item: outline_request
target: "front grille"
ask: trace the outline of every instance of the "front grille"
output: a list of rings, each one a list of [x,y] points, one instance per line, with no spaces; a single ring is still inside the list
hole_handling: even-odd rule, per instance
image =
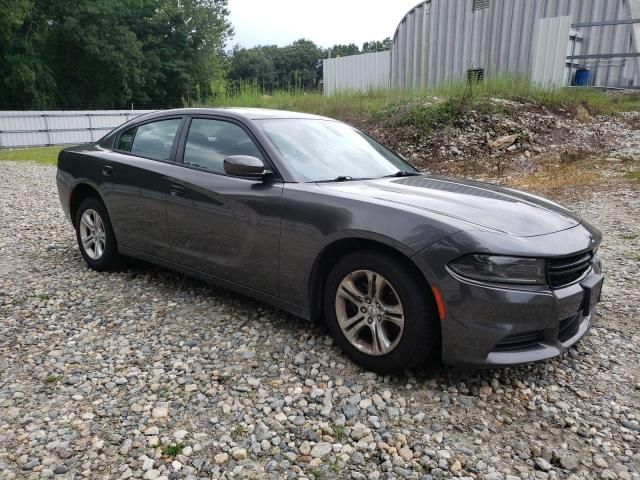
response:
[[[578,314],[560,321],[559,326],[559,330],[558,337],[561,342],[564,342],[570,339],[578,333],[580,320],[580,315]]]
[[[501,352],[516,351],[534,348],[538,346],[542,338],[542,332],[529,332],[531,333],[514,334],[506,337],[494,347],[493,352]]]
[[[574,283],[583,277],[590,267],[593,254],[591,251],[577,255],[558,259],[551,259],[548,263],[548,275],[549,283],[552,288],[559,288]]]

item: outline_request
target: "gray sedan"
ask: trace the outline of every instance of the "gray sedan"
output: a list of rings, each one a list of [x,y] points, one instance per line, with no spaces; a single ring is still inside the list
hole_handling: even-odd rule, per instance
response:
[[[75,228],[80,250],[88,266],[99,271],[115,267],[118,255],[140,258],[260,299],[306,319],[325,322],[341,349],[358,364],[375,371],[396,371],[432,361],[471,366],[500,366],[545,359],[561,354],[582,337],[592,324],[603,281],[597,250],[602,236],[596,229],[562,206],[532,195],[486,184],[423,175],[399,156],[355,128],[328,118],[291,112],[254,109],[180,109],[144,115],[116,129],[94,144],[65,149],[59,156],[57,180],[62,207]]]

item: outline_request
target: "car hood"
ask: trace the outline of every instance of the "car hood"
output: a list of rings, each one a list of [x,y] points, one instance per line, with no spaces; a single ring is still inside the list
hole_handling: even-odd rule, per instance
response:
[[[582,222],[580,217],[558,204],[530,194],[485,183],[457,180],[421,175],[408,177],[351,181],[336,183],[323,183],[321,188],[327,188],[347,194],[390,202],[419,209],[470,223],[477,227],[518,236],[536,236],[552,233],[574,227]]]

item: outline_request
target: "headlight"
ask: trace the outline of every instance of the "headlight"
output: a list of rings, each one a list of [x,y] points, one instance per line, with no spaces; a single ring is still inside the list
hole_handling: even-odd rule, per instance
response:
[[[536,285],[547,284],[546,263],[544,259],[526,258],[521,258],[505,256],[477,254],[462,257],[450,263],[449,266],[453,271],[461,276],[471,279],[485,282]]]

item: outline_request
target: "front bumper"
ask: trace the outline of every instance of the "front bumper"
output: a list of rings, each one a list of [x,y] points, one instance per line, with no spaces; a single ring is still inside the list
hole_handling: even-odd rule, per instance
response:
[[[508,290],[469,284],[463,280],[451,279],[457,283],[461,297],[450,297],[446,320],[442,323],[443,353],[442,357],[444,363],[462,366],[506,366],[543,360],[560,355],[584,336],[593,324],[596,312],[595,307],[585,313],[586,290],[578,283],[555,291],[543,292],[532,292]],[[601,277],[593,270],[586,280]]]
[[[446,267],[447,263],[461,253],[460,243],[455,239],[450,239],[425,251],[421,258],[426,262],[422,265],[437,266],[429,271],[431,284],[439,289],[445,305],[446,316],[441,322],[442,346],[442,360],[444,364],[467,367],[500,367],[549,359],[565,352],[586,334],[594,322],[602,284],[601,265],[598,257],[594,256],[587,274],[575,283],[558,289],[552,289],[547,286],[523,287],[475,282],[459,276]],[[540,257],[564,255],[594,247],[592,242],[559,242],[563,240],[579,238],[585,228],[580,226],[573,232],[569,231],[537,239],[539,243],[549,245],[553,248],[563,244],[567,251],[540,251]],[[512,252],[525,256],[522,252]]]

